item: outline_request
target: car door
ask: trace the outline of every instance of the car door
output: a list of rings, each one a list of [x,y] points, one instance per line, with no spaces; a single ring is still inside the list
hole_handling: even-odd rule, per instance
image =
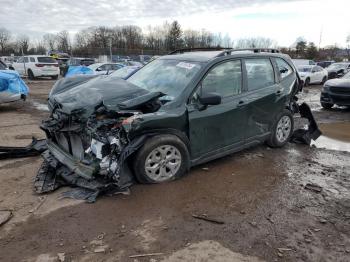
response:
[[[192,158],[197,158],[201,156],[223,152],[227,149],[242,145],[244,142],[244,135],[246,124],[246,108],[240,104],[243,88],[243,83],[242,64],[241,60],[231,60],[217,64],[209,69],[207,73],[201,81],[188,106],[189,130],[190,143],[191,147]],[[198,97],[208,93],[218,93],[222,98],[221,104],[204,107],[200,104]]]
[[[23,76],[24,74],[24,57],[20,57],[17,61],[18,62],[13,63],[13,67],[19,74]]]
[[[271,60],[268,58],[247,58],[244,60],[247,74],[247,87],[248,89],[244,101],[247,105],[248,109],[247,114],[247,126],[245,134],[247,142],[254,140],[261,139],[267,135],[268,135],[274,123],[274,120],[277,114],[280,113],[284,106],[284,101],[281,101],[280,97],[282,97],[284,93],[283,87],[276,81],[276,77]]]

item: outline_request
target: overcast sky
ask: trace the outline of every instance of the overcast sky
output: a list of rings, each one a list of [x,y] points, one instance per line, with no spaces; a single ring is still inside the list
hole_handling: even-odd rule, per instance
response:
[[[321,46],[336,44],[344,46],[346,37],[350,32],[350,0],[215,0],[78,0],[0,0],[1,11],[0,20],[0,27],[4,27],[16,34],[25,34],[36,37],[48,32],[55,33],[62,30],[68,30],[72,35],[81,29],[91,26],[101,25],[110,26],[130,24],[137,25],[144,29],[149,25],[159,25],[166,21],[178,20],[183,29],[206,29],[214,33],[221,32],[224,36],[227,32],[232,39],[261,36],[274,39],[282,46],[290,46],[297,37],[303,37],[308,41],[313,41],[318,47],[320,40],[320,35],[322,31]]]

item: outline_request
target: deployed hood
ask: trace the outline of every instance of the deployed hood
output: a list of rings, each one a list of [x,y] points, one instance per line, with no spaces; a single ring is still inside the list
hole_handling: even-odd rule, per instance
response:
[[[346,87],[350,88],[350,79],[338,78],[340,79],[334,79],[328,80],[325,84],[325,85],[335,87]]]
[[[82,76],[69,78],[58,81],[51,91],[49,98],[50,109],[58,107],[64,112],[69,114],[73,111],[78,110],[82,110],[88,114],[91,114],[96,106],[102,103],[106,105],[116,106],[122,102],[134,99],[144,95],[149,94],[149,91],[138,87],[122,79],[115,77],[102,75],[104,76]]]

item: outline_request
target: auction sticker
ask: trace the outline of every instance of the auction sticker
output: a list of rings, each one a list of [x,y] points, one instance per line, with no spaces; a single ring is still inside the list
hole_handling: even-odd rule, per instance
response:
[[[193,64],[185,62],[180,62],[175,66],[183,68],[190,70],[196,66],[196,64]]]

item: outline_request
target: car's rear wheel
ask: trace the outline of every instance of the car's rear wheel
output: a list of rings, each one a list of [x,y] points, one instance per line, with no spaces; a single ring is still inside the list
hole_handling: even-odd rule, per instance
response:
[[[35,77],[32,71],[29,69],[28,72],[28,78],[31,80],[35,79]]]
[[[327,109],[327,110],[332,108],[332,107],[335,105],[331,103],[327,103],[321,102],[321,106],[325,109]]]
[[[306,78],[305,83],[304,81],[304,86],[309,86],[310,84],[310,78]]]
[[[270,138],[267,142],[268,145],[272,147],[281,147],[285,145],[289,141],[294,129],[294,119],[292,114],[289,110],[285,109],[277,118],[277,120],[273,127]]]
[[[146,141],[146,142],[137,153],[134,159],[134,172],[137,179],[140,183],[159,183],[173,180],[178,178],[185,174],[189,167],[189,154],[186,146],[178,137],[171,135],[159,135],[153,137]]]
[[[51,76],[51,79],[56,80],[58,79],[58,75],[54,75],[56,76]]]
[[[327,77],[325,75],[322,80],[321,84],[323,84],[327,81]]]

